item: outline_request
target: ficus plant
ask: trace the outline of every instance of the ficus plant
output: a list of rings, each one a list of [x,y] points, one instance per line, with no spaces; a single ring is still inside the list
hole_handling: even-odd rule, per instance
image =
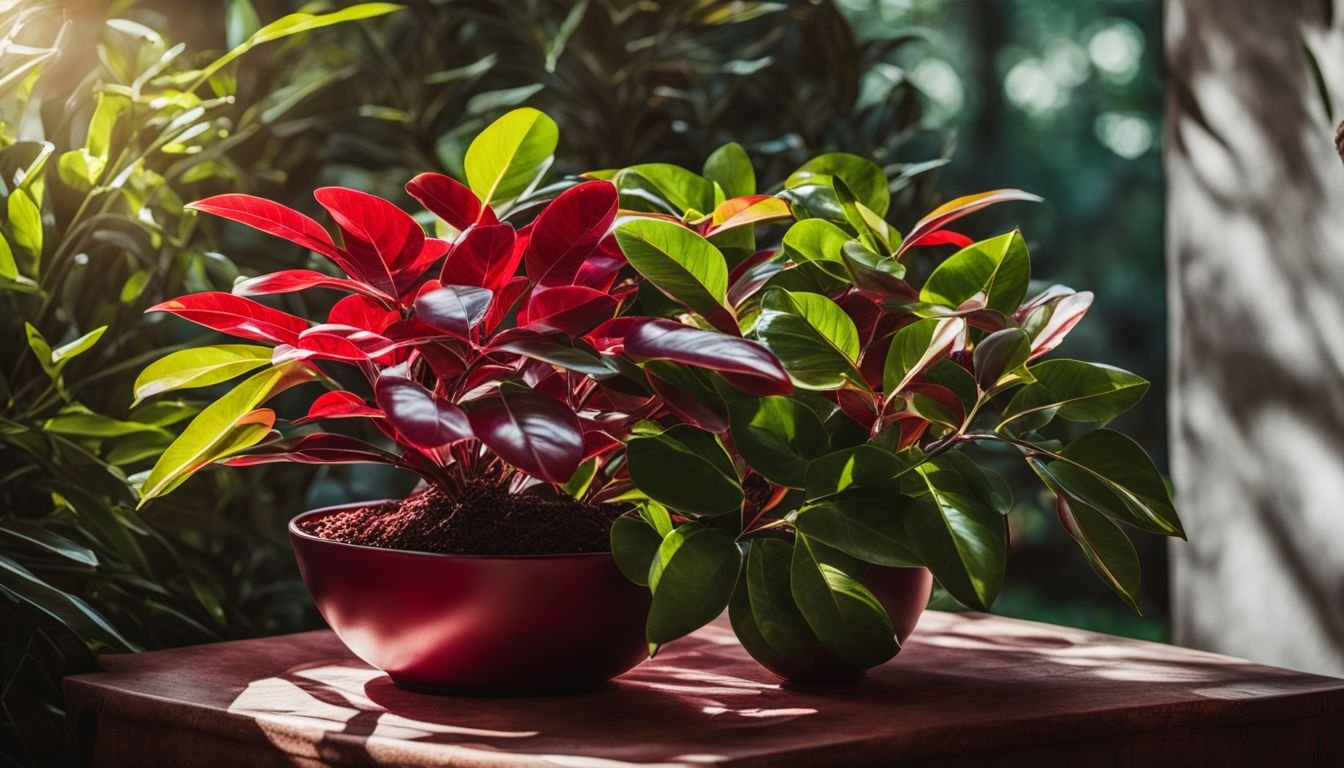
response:
[[[627,469],[643,500],[613,526],[613,550],[626,576],[653,591],[647,634],[652,648],[693,631],[729,607],[733,626],[749,652],[768,666],[803,668],[824,652],[859,670],[880,663],[899,651],[890,618],[863,580],[873,566],[925,566],[950,596],[970,608],[988,609],[1003,582],[1009,537],[1006,515],[1013,506],[1009,485],[985,464],[991,452],[1017,454],[1054,497],[1059,520],[1103,581],[1137,610],[1140,564],[1124,528],[1174,536],[1184,535],[1165,482],[1138,443],[1103,426],[1142,398],[1148,382],[1120,368],[1047,356],[1086,313],[1093,296],[1057,285],[1032,287],[1026,242],[1017,230],[979,241],[948,228],[956,220],[991,204],[1038,199],[1017,190],[1000,190],[951,200],[901,233],[886,221],[888,185],[880,167],[858,156],[828,153],[805,164],[769,195],[758,195],[750,158],[734,144],[712,154],[701,174],[670,166],[634,166],[613,174],[625,205],[648,213],[619,222],[614,237],[643,282],[646,316],[600,326],[601,351],[643,368],[659,386],[674,420],[642,425],[626,443]],[[792,386],[769,392],[732,385],[740,363],[717,346],[753,339],[783,365]]]
[[[244,224],[327,257],[332,270],[291,269],[241,280],[231,291],[192,294],[151,307],[252,343],[202,346],[176,352],[149,365],[136,382],[137,399],[246,377],[192,420],[140,483],[141,504],[164,494],[211,462],[237,466],[283,461],[310,463],[383,463],[405,469],[453,495],[475,481],[499,485],[516,492],[548,489],[590,501],[608,501],[630,492],[620,455],[632,427],[669,416],[652,374],[618,356],[600,356],[594,329],[624,322],[639,287],[612,233],[619,197],[615,183],[594,178],[537,191],[558,143],[556,124],[537,110],[519,108],[489,125],[471,144],[465,156],[465,185],[443,174],[421,174],[405,190],[434,216],[435,237],[410,215],[385,199],[335,186],[317,190],[314,197],[335,224],[337,238],[313,218],[273,202],[242,194],[220,195],[189,204],[194,210]],[[790,388],[787,374],[759,343],[734,336],[723,348],[746,361],[754,355],[770,363],[738,374],[745,386],[771,391]],[[326,385],[286,438],[276,435],[277,416],[266,401],[297,384],[313,381]],[[319,290],[345,294],[315,323],[249,297]],[[381,445],[338,432],[311,431],[308,422],[367,421],[382,435]],[[353,368],[353,382],[333,369]]]

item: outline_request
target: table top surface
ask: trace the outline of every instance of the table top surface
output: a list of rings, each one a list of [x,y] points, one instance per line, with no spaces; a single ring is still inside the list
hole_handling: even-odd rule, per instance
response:
[[[499,699],[444,697],[406,692],[351,655],[329,630],[104,658],[105,672],[66,679],[70,703],[85,710],[272,747],[288,754],[326,761],[499,766],[723,765],[779,765],[787,756],[807,764],[839,764],[856,755],[900,755],[904,760],[997,749],[1046,740],[1105,740],[1136,733],[1337,716],[1344,729],[1344,680],[1297,673],[1203,652],[988,615],[928,612],[899,656],[857,683],[827,687],[786,686],[747,657],[723,619],[680,641],[599,691],[571,696]]]

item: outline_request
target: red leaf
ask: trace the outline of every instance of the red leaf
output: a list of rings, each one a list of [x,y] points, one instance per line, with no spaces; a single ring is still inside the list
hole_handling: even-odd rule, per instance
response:
[[[278,351],[273,357],[273,364],[286,360],[315,358],[353,362],[363,362],[384,356],[395,349],[396,345],[383,335],[355,327],[331,324],[322,324],[308,329],[301,335],[290,350]]]
[[[390,306],[396,304],[396,300],[360,281],[334,277],[313,270],[295,269],[276,272],[247,279],[235,284],[232,289],[233,295],[246,296],[290,293],[317,287],[329,288],[363,295],[384,302]]]
[[[454,404],[436,397],[418,383],[402,376],[384,373],[377,381],[375,387],[376,400],[389,422],[407,442],[419,449],[432,450],[456,441],[472,437],[471,427],[465,413]]]
[[[325,187],[314,192],[316,199],[330,214],[342,232],[344,244],[358,271],[358,277],[386,294],[400,296],[410,287],[416,276],[406,272],[420,255],[425,243],[424,231],[414,219],[390,202],[366,193],[339,187]]]
[[[662,398],[665,405],[682,420],[710,432],[721,433],[729,429],[729,422],[726,414],[718,412],[667,380],[661,378],[646,370],[646,378],[654,392]]]
[[[477,436],[502,459],[528,474],[552,483],[564,483],[572,477],[583,457],[584,449],[583,432],[577,416],[568,406],[553,398],[516,383],[505,381],[494,393],[471,404],[468,411],[471,427]]]
[[[718,332],[695,329],[670,320],[654,318],[633,326],[624,339],[624,353],[638,359],[662,359],[716,371],[733,385],[751,394],[762,395],[788,394],[793,388],[791,380],[774,354],[758,342]]]
[[[478,198],[469,188],[452,178],[439,173],[421,173],[406,184],[406,192],[431,212],[458,231],[464,231],[474,224],[492,225],[499,223],[493,211],[487,206],[482,206]]]
[[[607,355],[618,355],[623,353],[625,337],[636,327],[648,322],[650,318],[633,316],[613,318],[601,324],[583,337],[599,353]]]
[[[517,234],[511,226],[506,224],[473,227],[461,235],[448,254],[440,273],[440,281],[446,285],[476,286],[496,290],[515,274],[523,251],[516,247]]]
[[[835,400],[841,411],[866,429],[870,429],[877,419],[878,415],[875,407],[872,398],[860,392],[850,389],[840,389],[833,393]]]
[[[366,404],[362,398],[352,392],[337,390],[324,393],[313,402],[305,416],[292,422],[296,424],[303,424],[322,419],[357,418],[384,418],[383,411]]]
[[[937,230],[924,235],[916,241],[910,243],[908,247],[922,247],[949,244],[962,248],[966,247],[974,243],[973,239],[965,235],[949,230]]]
[[[382,333],[393,323],[400,319],[400,313],[390,309],[364,296],[351,296],[339,300],[331,309],[327,318],[328,324],[349,326],[376,333]]]
[[[481,325],[483,332],[487,334],[492,333],[507,316],[522,297],[529,286],[529,280],[525,277],[520,276],[511,279],[500,286],[496,292],[490,308]]]
[[[448,241],[435,238],[426,238],[420,253],[415,259],[401,269],[398,275],[398,282],[402,287],[401,297],[405,300],[407,296],[415,293],[417,289],[417,283],[424,277],[426,272],[450,250],[453,244]]]
[[[525,272],[541,288],[573,284],[584,262],[610,230],[618,205],[616,187],[608,181],[593,181],[579,184],[565,191],[547,205],[533,222],[529,244],[525,256]]]
[[[535,289],[525,307],[520,311],[518,320],[520,325],[537,332],[560,332],[570,336],[579,336],[592,330],[605,321],[610,320],[617,310],[618,299],[607,293],[583,286],[567,285],[539,291]]]
[[[215,196],[188,204],[186,208],[192,209],[244,224],[258,230],[281,238],[328,257],[350,276],[358,276],[348,256],[334,244],[329,233],[316,221],[301,213],[275,202],[245,194],[234,193]]]
[[[150,307],[146,312],[168,312],[208,328],[237,337],[279,344],[295,344],[301,332],[308,328],[308,323],[302,319],[243,297],[221,292],[205,292],[185,296]]]

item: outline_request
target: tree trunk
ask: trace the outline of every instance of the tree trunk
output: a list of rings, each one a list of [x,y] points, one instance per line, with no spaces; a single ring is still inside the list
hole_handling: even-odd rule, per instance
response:
[[[1165,46],[1169,73],[1166,164],[1168,188],[1167,247],[1170,293],[1172,467],[1178,506],[1185,520],[1190,542],[1174,544],[1174,623],[1178,642],[1286,667],[1344,675],[1344,170],[1334,148],[1335,130],[1344,91],[1344,30],[1334,3],[1317,0],[1167,0]]]

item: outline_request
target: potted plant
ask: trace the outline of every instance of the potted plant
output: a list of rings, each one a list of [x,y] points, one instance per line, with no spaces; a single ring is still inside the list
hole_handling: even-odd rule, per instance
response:
[[[739,148],[730,145],[711,156],[703,176],[669,166],[634,166],[613,176],[627,199],[645,201],[648,216],[618,223],[615,236],[628,261],[665,300],[664,316],[617,320],[596,330],[598,350],[645,368],[680,422],[640,426],[625,447],[630,476],[646,499],[613,527],[613,549],[624,573],[653,594],[647,632],[651,649],[692,631],[729,608],[734,630],[753,658],[784,677],[806,682],[853,679],[897,653],[929,597],[928,571],[957,602],[983,611],[991,604],[1004,577],[1010,488],[985,462],[1017,455],[1053,494],[1060,521],[1104,582],[1137,611],[1140,563],[1121,525],[1164,535],[1184,536],[1166,485],[1139,444],[1102,426],[1142,398],[1148,382],[1114,367],[1066,359],[1043,359],[1083,317],[1093,297],[1058,285],[1031,289],[1027,245],[1017,230],[978,242],[947,228],[956,219],[994,203],[1037,198],[1011,189],[952,200],[919,221],[903,236],[885,221],[889,195],[886,177],[878,166],[854,155],[826,154],[801,167],[774,196],[756,196],[751,162]],[[790,395],[728,386],[739,371],[717,346],[741,336],[758,341],[782,362],[797,390]],[[758,249],[756,227],[784,228],[772,246]],[[952,245],[955,251],[936,264],[918,251]]]
[[[241,466],[280,461],[326,464],[382,462],[420,475],[425,487],[405,500],[359,503],[302,514],[288,528],[302,574],[322,615],[353,652],[407,687],[496,693],[574,689],[595,686],[646,658],[643,632],[649,596],[621,576],[608,549],[609,528],[630,485],[618,458],[632,425],[661,417],[667,408],[638,367],[598,355],[583,336],[629,307],[638,288],[610,233],[619,198],[611,182],[593,179],[534,192],[558,141],[553,121],[527,108],[501,117],[470,144],[465,163],[468,186],[436,173],[417,176],[405,189],[436,217],[437,238],[392,203],[355,190],[325,187],[314,194],[340,231],[337,239],[315,220],[271,201],[235,194],[212,197],[189,206],[293,242],[329,260],[344,276],[314,269],[291,269],[240,281],[230,293],[194,293],[151,308],[254,343],[204,346],[176,352],[148,366],[136,383],[137,398],[248,377],[198,414],[140,482],[141,505],[168,492],[209,463]],[[268,400],[303,382],[321,382],[329,390],[314,399],[288,438],[280,439]],[[316,324],[247,297],[317,290],[344,292]],[[309,423],[362,422],[393,449],[344,433],[313,431]],[[778,362],[743,378],[776,392],[792,389]],[[757,343],[739,339],[738,346],[768,356]]]

